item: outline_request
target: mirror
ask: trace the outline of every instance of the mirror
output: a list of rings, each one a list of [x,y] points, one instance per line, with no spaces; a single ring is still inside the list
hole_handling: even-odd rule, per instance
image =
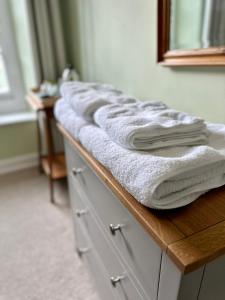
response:
[[[158,62],[166,66],[193,65],[208,65],[225,66],[225,0],[158,0]]]
[[[179,49],[193,49],[215,47],[225,46],[225,0],[171,0],[170,9],[170,50]]]

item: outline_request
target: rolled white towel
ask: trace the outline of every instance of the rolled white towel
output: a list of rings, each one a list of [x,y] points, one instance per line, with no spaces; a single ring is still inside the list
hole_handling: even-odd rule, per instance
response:
[[[54,114],[58,122],[62,124],[67,131],[76,139],[79,139],[79,133],[81,128],[87,125],[89,125],[89,123],[81,117],[76,114],[71,108],[69,104],[62,98],[56,102],[56,103],[54,107]]]
[[[81,116],[85,119],[90,122],[92,122],[93,118],[93,114],[95,113],[97,109],[105,105],[110,103],[108,94],[104,92],[100,92],[96,93],[96,91],[90,90],[86,91],[81,94],[75,94],[70,98],[69,102],[71,106],[71,107],[77,114]]]
[[[92,82],[73,81],[69,81],[64,83],[63,83],[60,88],[60,92],[63,98],[68,101],[76,94],[86,92],[91,90],[94,91],[114,92],[117,94],[121,94],[122,92],[111,85]]]
[[[184,206],[198,198],[202,194],[211,189],[221,186],[225,184],[225,126],[218,124],[209,124],[208,129],[210,133],[208,146],[182,147],[174,147],[148,152],[127,150],[121,147],[109,139],[108,135],[99,127],[92,125],[86,126],[81,129],[79,135],[80,141],[89,152],[106,167],[128,192],[129,192],[140,202],[146,206],[159,209],[169,209]]]
[[[208,142],[208,134],[204,120],[169,108],[161,102],[139,102],[132,104],[113,104],[104,106],[97,110],[94,116],[95,123],[105,130],[111,139],[123,147],[128,149],[145,150],[150,150],[173,146],[188,146],[204,144]]]
[[[76,82],[67,82],[62,85],[61,90],[62,95],[76,113],[81,116],[89,122],[93,122],[93,115],[96,111],[96,110],[105,105],[111,103],[127,103],[136,102],[136,99],[126,95],[122,94],[122,92],[116,89],[109,85],[104,84]]]

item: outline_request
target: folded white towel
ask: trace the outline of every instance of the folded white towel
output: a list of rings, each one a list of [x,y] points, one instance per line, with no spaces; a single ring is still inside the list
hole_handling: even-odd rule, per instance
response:
[[[76,139],[78,139],[80,130],[82,127],[88,125],[89,123],[81,117],[76,114],[71,108],[67,102],[62,98],[56,102],[56,103],[54,107],[54,114],[58,122],[62,124],[67,131]]]
[[[109,85],[97,84],[98,83],[74,82],[65,82],[61,87],[61,93],[63,97],[71,106],[74,111],[88,121],[93,123],[93,115],[97,109],[107,104],[112,103],[127,103],[136,102],[136,99],[123,94],[118,90]]]
[[[208,140],[206,126],[203,120],[175,110],[167,108],[166,105],[161,102],[139,102],[132,104],[113,104],[104,106],[97,110],[94,116],[95,123],[105,130],[111,139],[127,149],[149,150],[172,146],[185,146],[205,144]]]
[[[183,206],[197,199],[200,195],[213,188],[221,186],[225,184],[225,125],[211,124],[207,126],[210,133],[208,146],[180,147],[173,147],[149,152],[128,150],[121,147],[109,139],[108,135],[99,127],[92,125],[86,126],[81,129],[79,135],[80,141],[89,152],[107,168],[108,168],[117,180],[139,201],[146,206],[159,209],[168,209]]]
[[[90,90],[94,91],[115,92],[117,93],[115,94],[122,94],[122,92],[111,85],[92,82],[73,81],[69,81],[64,83],[63,83],[60,88],[60,92],[64,99],[65,99],[68,101],[76,94],[86,92]]]

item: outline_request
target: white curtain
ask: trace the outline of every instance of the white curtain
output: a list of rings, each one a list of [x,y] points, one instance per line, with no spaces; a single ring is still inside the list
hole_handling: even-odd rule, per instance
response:
[[[56,81],[61,74],[67,63],[65,47],[63,33],[61,16],[60,9],[60,5],[59,0],[27,0],[27,9],[28,13],[32,44],[37,80],[39,83],[44,80]]]

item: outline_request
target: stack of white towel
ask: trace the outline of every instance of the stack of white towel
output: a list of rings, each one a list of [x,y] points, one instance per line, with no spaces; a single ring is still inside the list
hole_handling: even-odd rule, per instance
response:
[[[88,151],[105,166],[109,169],[117,180],[139,201],[146,206],[159,209],[168,209],[183,206],[195,200],[201,195],[211,189],[225,184],[225,126],[216,124],[205,124],[203,120],[171,109],[161,102],[149,102],[143,103],[125,95],[111,86],[92,83],[71,82],[63,85],[61,91],[63,98],[56,103],[55,110],[56,118],[75,138],[79,140]],[[99,105],[95,105],[93,98],[97,101]],[[95,98],[88,97],[91,93]],[[98,101],[104,98],[105,101]]]
[[[68,82],[63,84],[61,88],[61,94],[62,96],[75,112],[78,115],[82,117],[89,122],[93,122],[93,114],[101,107],[107,104],[116,103],[132,103],[136,102],[136,99],[123,95],[122,92],[114,88],[110,85],[103,84],[89,83],[85,83],[77,81],[78,82]]]
[[[146,151],[135,151],[126,149],[118,145],[109,139],[108,135],[101,129],[93,125],[89,125],[82,128],[79,135],[79,139],[86,149],[92,153],[102,164],[108,168],[117,180],[139,201],[146,206],[159,209],[167,209],[179,207],[188,204],[196,199],[201,195],[211,189],[225,184],[225,125],[208,125],[208,129],[210,133],[209,141],[209,145],[205,146],[181,147],[172,147],[148,152]]]
[[[95,121],[109,136],[113,140],[123,147],[130,149],[143,150],[151,150],[174,146],[188,146],[205,144],[207,141],[207,134],[206,125],[202,119],[194,117],[182,112],[167,108],[162,102],[146,102],[148,103],[139,102],[132,104],[113,104],[104,106],[97,110],[94,116]]]

